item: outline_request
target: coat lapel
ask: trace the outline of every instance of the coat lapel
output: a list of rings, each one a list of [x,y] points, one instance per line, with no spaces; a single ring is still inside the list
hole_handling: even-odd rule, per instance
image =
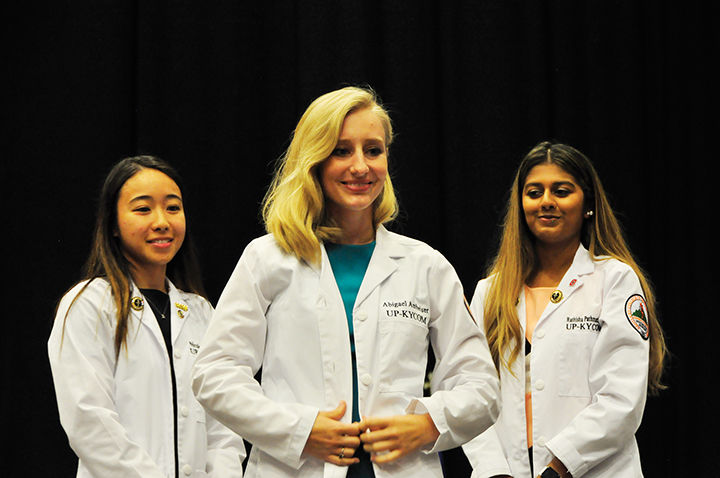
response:
[[[573,262],[558,285],[554,294],[559,293],[557,302],[551,299],[538,320],[538,325],[570,298],[570,296],[582,286],[585,275],[592,273],[594,269],[594,263],[589,252],[588,252],[581,243],[576,252]]]
[[[376,245],[370,260],[365,276],[363,280],[356,299],[356,304],[361,304],[373,291],[377,287],[388,277],[398,269],[397,258],[404,256],[404,251],[392,240],[392,236],[383,226],[379,226],[376,233]]]
[[[160,347],[165,351],[166,348],[161,329],[146,298],[142,294],[135,284],[133,282],[132,287],[131,301],[135,301],[141,297],[143,305],[139,311],[136,307],[131,307],[131,315],[139,324],[137,332],[139,333],[140,326],[148,329]]]
[[[180,291],[168,279],[168,287],[170,304],[171,326],[171,342],[175,348],[177,338],[192,312],[184,298],[184,294]]]

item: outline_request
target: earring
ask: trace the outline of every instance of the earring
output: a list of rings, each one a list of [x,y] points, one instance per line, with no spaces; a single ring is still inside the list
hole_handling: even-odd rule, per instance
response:
[[[593,216],[594,212],[591,210],[590,210],[586,212],[585,215],[588,218],[592,216]]]

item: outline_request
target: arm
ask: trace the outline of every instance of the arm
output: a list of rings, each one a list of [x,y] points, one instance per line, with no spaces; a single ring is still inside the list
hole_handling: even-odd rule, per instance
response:
[[[247,455],[242,438],[206,413],[206,425],[207,447],[206,470],[209,476],[220,478],[236,478],[243,476],[242,463]],[[213,313],[212,305],[206,300],[202,299],[203,316],[209,319]]]
[[[485,430],[496,420],[499,410],[499,381],[488,348],[467,308],[461,284],[452,266],[438,253],[433,269],[429,270],[427,279],[431,302],[430,338],[436,360],[431,382],[432,396],[413,399],[408,408],[408,413],[421,414],[428,412],[439,434],[428,452],[435,452],[461,445]]]
[[[483,478],[499,476],[510,476],[510,468],[506,458],[499,438],[495,429],[496,425],[494,425],[462,446],[464,452],[473,470],[471,478]],[[485,341],[484,310],[484,298],[489,283],[488,279],[478,283],[470,305],[470,310],[478,325],[481,334]]]
[[[638,279],[628,266],[610,271],[603,285],[603,306],[600,319],[601,329],[591,352],[588,381],[592,397],[591,403],[584,409],[559,433],[547,442],[547,447],[567,468],[572,475],[577,478],[599,463],[623,448],[633,436],[640,423],[646,398],[649,344],[630,324],[626,316],[625,305],[628,298],[635,294],[642,294]]]
[[[132,478],[164,478],[164,474],[145,450],[133,441],[120,421],[114,402],[114,382],[113,373],[115,365],[114,342],[114,307],[101,307],[112,302],[109,292],[100,282],[89,285],[73,305],[63,328],[64,318],[69,305],[81,285],[66,295],[61,302],[48,343],[48,350],[61,423],[67,435],[71,447],[93,476]]]
[[[254,258],[249,245],[223,291],[205,336],[193,370],[192,386],[197,399],[213,417],[251,442],[255,446],[290,466],[299,468],[303,461],[302,452],[319,411],[316,407],[295,403],[277,403],[265,396],[260,385],[254,377],[262,365],[266,334],[266,319],[265,314],[282,279],[268,280],[263,277],[262,258]]]

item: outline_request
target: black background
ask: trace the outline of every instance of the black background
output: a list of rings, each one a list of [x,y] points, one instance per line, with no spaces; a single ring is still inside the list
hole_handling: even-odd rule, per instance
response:
[[[314,97],[348,84],[372,85],[390,111],[398,135],[389,155],[403,214],[391,229],[425,241],[442,252],[456,267],[469,298],[496,246],[498,225],[514,169],[525,152],[539,140],[554,139],[576,146],[594,160],[634,252],[656,286],[661,317],[673,355],[666,378],[670,389],[649,400],[638,438],[646,477],[706,474],[717,469],[715,322],[711,301],[717,285],[709,226],[715,218],[709,189],[716,183],[717,89],[718,33],[709,2],[617,1],[528,1],[404,2],[400,1],[202,2],[185,1],[83,1],[31,2],[3,7],[5,48],[2,153],[4,257],[4,321],[11,326],[2,333],[3,429],[11,445],[5,463],[25,476],[74,476],[76,461],[58,421],[46,346],[57,300],[77,280],[88,251],[96,199],[104,175],[120,157],[141,153],[155,154],[173,163],[183,175],[190,228],[200,249],[206,287],[214,303],[246,243],[263,232],[257,211],[275,162],[287,146],[296,121]],[[448,476],[469,476],[464,457],[456,451],[445,456]]]

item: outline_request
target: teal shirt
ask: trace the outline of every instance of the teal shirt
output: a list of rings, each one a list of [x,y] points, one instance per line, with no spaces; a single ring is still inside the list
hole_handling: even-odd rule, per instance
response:
[[[336,282],[343,301],[350,337],[352,368],[353,399],[352,404],[352,422],[360,421],[358,401],[357,371],[355,353],[353,318],[353,308],[375,246],[374,242],[362,245],[326,244],[326,249]],[[354,455],[361,459],[361,463],[351,466],[348,473],[348,477],[374,477],[372,465],[367,454],[362,451],[362,444]]]

